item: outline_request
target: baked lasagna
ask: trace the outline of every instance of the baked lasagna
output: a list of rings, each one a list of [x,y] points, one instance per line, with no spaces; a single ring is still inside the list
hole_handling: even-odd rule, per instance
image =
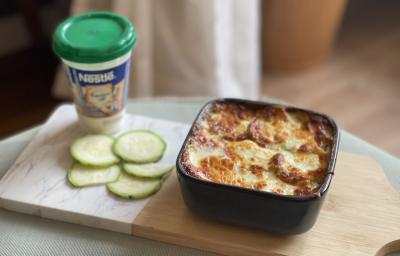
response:
[[[197,178],[214,182],[285,195],[300,196],[304,195],[317,194],[327,174],[332,149],[334,141],[334,130],[329,120],[321,115],[293,108],[275,105],[251,105],[229,102],[217,101],[204,110],[192,128],[182,154],[182,165],[188,174]]]

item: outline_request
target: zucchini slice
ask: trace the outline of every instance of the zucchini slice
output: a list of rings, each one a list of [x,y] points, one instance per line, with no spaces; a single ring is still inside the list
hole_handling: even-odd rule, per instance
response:
[[[94,134],[81,137],[75,140],[72,144],[70,148],[70,152],[73,158],[77,161],[85,165],[96,166],[102,167],[103,166],[109,166],[119,162],[119,158],[114,154],[112,150],[112,146],[114,142],[113,138],[107,135],[99,134],[97,135]]]
[[[86,166],[79,163],[74,163],[68,172],[68,179],[71,184],[76,187],[82,187],[86,186],[104,184],[116,181],[119,177],[121,173],[121,169],[119,165],[114,165],[107,167],[96,167]]]
[[[165,151],[166,147],[166,143],[160,136],[153,132],[148,130],[135,130],[124,133],[117,138],[113,146],[113,150],[115,154],[119,156],[124,160],[129,162],[140,163],[146,163],[155,162],[161,159]]]
[[[139,177],[156,178],[160,178],[162,177],[173,169],[174,165],[172,164],[152,163],[146,164],[142,164],[124,163],[123,165],[123,169],[129,174]]]
[[[147,197],[157,192],[160,188],[162,183],[160,179],[155,179],[141,178],[128,175],[122,172],[120,176],[117,181],[107,184],[108,190],[114,194],[120,197],[128,199],[139,199]]]

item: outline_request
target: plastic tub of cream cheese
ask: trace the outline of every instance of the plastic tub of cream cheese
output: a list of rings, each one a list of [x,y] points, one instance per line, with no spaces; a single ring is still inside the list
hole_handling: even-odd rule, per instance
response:
[[[113,133],[119,130],[123,125],[129,80],[130,62],[132,50],[136,44],[137,38],[135,30],[130,21],[124,17],[110,12],[90,12],[68,18],[57,27],[53,37],[53,50],[62,60],[69,80],[76,108],[81,124],[91,132]]]

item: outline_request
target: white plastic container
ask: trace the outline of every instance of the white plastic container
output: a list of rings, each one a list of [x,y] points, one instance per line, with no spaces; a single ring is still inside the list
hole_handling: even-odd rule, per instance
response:
[[[131,52],[129,52],[123,56],[107,62],[90,64],[73,62],[62,59],[71,85],[80,122],[83,128],[89,131],[101,133],[113,133],[118,131],[123,125],[124,117],[126,109],[125,105],[129,79],[129,71]],[[102,84],[98,84],[91,86],[82,84],[95,82],[101,80]],[[114,82],[116,74],[115,73],[124,75],[120,81],[117,77],[117,82]],[[93,105],[97,110],[92,109],[87,105]],[[96,118],[96,111],[98,116]]]
[[[128,19],[122,16],[108,12],[89,12],[81,15],[68,18],[57,27],[53,39],[53,49],[63,62],[70,84],[76,108],[80,122],[85,129],[91,132],[102,133],[113,133],[118,131],[123,125],[129,82],[131,52],[135,45],[137,39],[135,29]]]

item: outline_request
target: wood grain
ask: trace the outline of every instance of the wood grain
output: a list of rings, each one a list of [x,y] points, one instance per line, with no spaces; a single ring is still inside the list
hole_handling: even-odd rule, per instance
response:
[[[132,234],[147,238],[229,255],[326,255],[382,255],[397,248],[400,244],[397,240],[400,236],[400,196],[389,184],[380,166],[373,160],[369,158],[340,152],[332,185],[315,226],[308,232],[300,235],[292,236],[276,235],[257,230],[234,226],[208,220],[193,214],[185,206],[181,196],[177,180],[175,175],[169,178],[161,191],[150,201],[133,222],[132,229]]]

